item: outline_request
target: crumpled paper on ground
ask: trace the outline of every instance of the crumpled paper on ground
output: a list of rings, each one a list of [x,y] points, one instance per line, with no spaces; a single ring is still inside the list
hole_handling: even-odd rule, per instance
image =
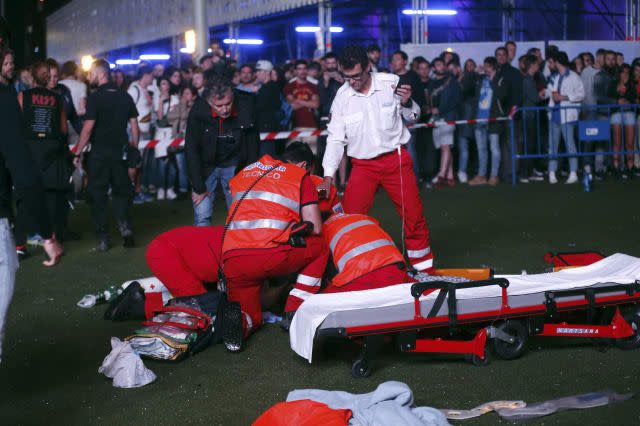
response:
[[[111,339],[112,350],[105,358],[97,371],[108,377],[113,379],[113,386],[121,388],[134,388],[144,386],[156,380],[157,376],[145,366],[139,355],[134,351],[129,342],[123,341],[113,336]]]

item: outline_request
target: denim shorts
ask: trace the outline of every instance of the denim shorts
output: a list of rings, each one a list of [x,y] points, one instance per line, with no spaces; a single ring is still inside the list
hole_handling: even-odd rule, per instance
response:
[[[623,112],[615,112],[611,114],[610,119],[610,125],[617,125],[634,126],[636,123],[636,117],[634,111],[625,111]]]

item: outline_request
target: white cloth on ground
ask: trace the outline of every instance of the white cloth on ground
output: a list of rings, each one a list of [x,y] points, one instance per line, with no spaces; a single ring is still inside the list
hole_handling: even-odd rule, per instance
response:
[[[134,388],[144,386],[156,380],[156,375],[145,366],[139,355],[134,351],[129,342],[124,342],[114,336],[111,339],[112,350],[103,361],[102,365],[99,367],[98,372],[103,374],[108,377],[113,379],[113,386],[121,388]]]
[[[316,389],[294,390],[287,397],[287,402],[307,399],[326,404],[332,409],[350,409],[353,415],[349,423],[353,425],[359,425],[366,426],[370,425],[417,426],[425,425],[444,426],[449,425],[444,414],[435,408],[427,407],[415,407],[412,390],[405,383],[394,381],[389,381],[381,384],[372,392],[364,394],[352,394],[342,391],[331,391]]]
[[[312,358],[313,342],[317,329],[330,313],[368,308],[372,309],[409,303],[413,300],[410,293],[412,282],[371,290],[315,295],[309,298],[301,305],[293,319],[290,329],[290,344],[294,351],[311,362]],[[509,279],[508,295],[522,295],[560,289],[578,288],[601,283],[630,283],[640,279],[640,258],[618,253],[585,267],[566,269],[552,273],[525,275],[501,275],[495,277],[503,277]],[[501,296],[501,288],[497,286],[482,287],[457,290],[456,295],[457,299],[469,299]],[[438,292],[433,292],[423,297],[419,300],[436,299]]]

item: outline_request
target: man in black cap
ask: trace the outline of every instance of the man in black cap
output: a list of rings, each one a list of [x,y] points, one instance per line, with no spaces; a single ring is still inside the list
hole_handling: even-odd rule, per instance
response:
[[[87,98],[87,109],[84,125],[79,140],[74,163],[80,163],[80,156],[91,138],[92,144],[89,159],[89,192],[93,200],[93,213],[98,243],[97,250],[105,252],[111,247],[108,226],[108,191],[111,186],[115,214],[125,247],[134,247],[134,242],[130,217],[130,206],[133,199],[134,189],[128,174],[127,165],[128,146],[127,123],[131,126],[133,145],[137,147],[139,136],[139,129],[137,120],[138,112],[130,95],[110,82],[108,61],[99,58],[92,64],[88,76],[90,84],[98,87]]]

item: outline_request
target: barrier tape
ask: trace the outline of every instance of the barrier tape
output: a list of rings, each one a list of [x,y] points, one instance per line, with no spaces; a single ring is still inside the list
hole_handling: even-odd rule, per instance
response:
[[[449,121],[437,121],[426,123],[418,123],[405,125],[410,130],[421,128],[431,128],[450,125],[458,125],[484,123],[502,121],[508,121],[512,120],[512,115],[508,116],[482,119],[476,119]],[[325,136],[329,133],[325,130],[316,129],[305,131],[292,131],[268,132],[260,133],[260,140],[265,141],[288,139],[292,139],[300,137]],[[140,140],[138,146],[139,149],[149,149],[159,146],[173,147],[184,146],[184,138],[176,138],[161,140]],[[77,149],[77,145],[71,145],[70,150],[75,153]]]

